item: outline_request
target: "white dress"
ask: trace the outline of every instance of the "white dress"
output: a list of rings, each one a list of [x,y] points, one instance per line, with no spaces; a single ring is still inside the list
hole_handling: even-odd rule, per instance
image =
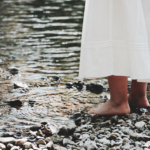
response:
[[[126,76],[130,77],[132,79],[136,79],[140,82],[150,82],[150,0],[86,0],[84,16],[82,35],[81,46],[80,65],[79,74],[79,78],[99,78],[109,76],[111,75]]]

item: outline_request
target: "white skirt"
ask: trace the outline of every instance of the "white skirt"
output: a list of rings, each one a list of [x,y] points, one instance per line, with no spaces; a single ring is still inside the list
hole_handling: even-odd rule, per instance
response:
[[[79,74],[79,78],[99,78],[108,76],[112,75],[123,76],[127,76],[132,79],[136,79],[140,82],[150,82],[150,0],[86,0],[84,16],[82,35],[81,46],[80,65]]]

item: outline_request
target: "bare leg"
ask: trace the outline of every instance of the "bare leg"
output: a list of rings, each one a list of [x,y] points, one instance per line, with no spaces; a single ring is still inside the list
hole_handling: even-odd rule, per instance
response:
[[[127,89],[127,77],[123,76],[109,76],[108,79],[109,84],[110,92],[111,97],[110,100],[105,103],[100,105],[96,108],[91,109],[89,112],[93,114],[108,115],[114,115],[118,114],[118,115],[130,113],[130,110],[128,102]]]
[[[128,98],[130,106],[145,108],[145,107],[149,106],[149,103],[147,99],[146,93],[147,83],[141,82],[137,82],[137,80],[132,80],[131,90],[129,96],[128,94]]]

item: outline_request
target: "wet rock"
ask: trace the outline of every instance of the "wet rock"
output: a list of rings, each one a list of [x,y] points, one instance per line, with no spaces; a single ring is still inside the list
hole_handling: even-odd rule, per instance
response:
[[[79,82],[74,82],[73,85],[75,87],[79,90],[82,90],[84,85],[85,84],[81,81],[77,81]]]
[[[0,143],[6,144],[11,143],[15,143],[16,139],[15,141],[15,138],[11,137],[2,137],[4,138],[0,138]]]
[[[49,150],[53,150],[53,142],[51,141],[49,141],[46,145],[48,149]]]
[[[5,133],[4,133],[0,136],[5,137],[14,137],[14,132],[7,132]]]
[[[16,139],[15,145],[20,145],[20,146],[24,144],[26,141],[27,143],[27,138],[22,138],[24,139]]]
[[[20,147],[18,146],[14,146],[9,150],[19,150]]]
[[[84,144],[84,148],[88,150],[97,150],[98,148],[95,141],[87,140]]]
[[[25,83],[23,83],[19,81],[15,81],[14,84],[14,89],[20,88],[27,89],[29,88],[27,84]]]
[[[68,135],[68,130],[66,125],[61,125],[60,127],[59,125],[59,130],[58,134],[61,135]]]
[[[32,143],[30,142],[25,142],[23,145],[24,148],[27,149],[32,148]]]
[[[63,141],[63,145],[66,146],[67,144],[74,145],[75,145],[75,143],[69,139],[68,138],[64,138]]]
[[[9,101],[5,102],[5,104],[10,106],[13,107],[18,108],[22,107],[22,102],[20,100],[17,100],[13,101]]]
[[[55,144],[54,143],[53,148],[55,150],[68,150],[66,148]]]
[[[6,148],[6,146],[2,143],[0,143],[0,149],[5,150]]]
[[[140,122],[136,122],[135,125],[136,128],[139,129],[143,128],[145,126],[145,122],[141,121]]]
[[[62,143],[63,139],[57,134],[54,134],[51,138],[54,143]]]
[[[86,90],[87,90],[93,93],[98,94],[103,93],[101,92],[106,91],[103,89],[105,89],[102,85],[91,83],[92,84],[87,84],[86,86]]]
[[[49,123],[45,125],[44,128],[45,133],[47,136],[55,134],[59,132],[59,131],[58,127],[54,124]]]
[[[67,83],[65,84],[66,88],[71,89],[73,86],[73,84],[71,83]]]
[[[35,131],[39,131],[37,130],[41,129],[41,124],[38,125],[30,127],[30,130]]]
[[[43,139],[39,139],[37,142],[37,144],[41,144],[46,145],[46,143]]]
[[[9,67],[11,68],[8,68],[8,71],[11,73],[9,74],[15,75],[20,73],[20,72],[17,68],[13,67]]]

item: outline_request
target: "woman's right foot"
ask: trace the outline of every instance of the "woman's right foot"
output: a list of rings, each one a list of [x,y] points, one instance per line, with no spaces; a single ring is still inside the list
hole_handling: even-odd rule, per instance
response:
[[[149,104],[148,100],[146,96],[142,97],[140,97],[132,95],[132,96],[128,94],[128,98],[129,106],[131,107],[144,108],[148,107],[149,105]]]

